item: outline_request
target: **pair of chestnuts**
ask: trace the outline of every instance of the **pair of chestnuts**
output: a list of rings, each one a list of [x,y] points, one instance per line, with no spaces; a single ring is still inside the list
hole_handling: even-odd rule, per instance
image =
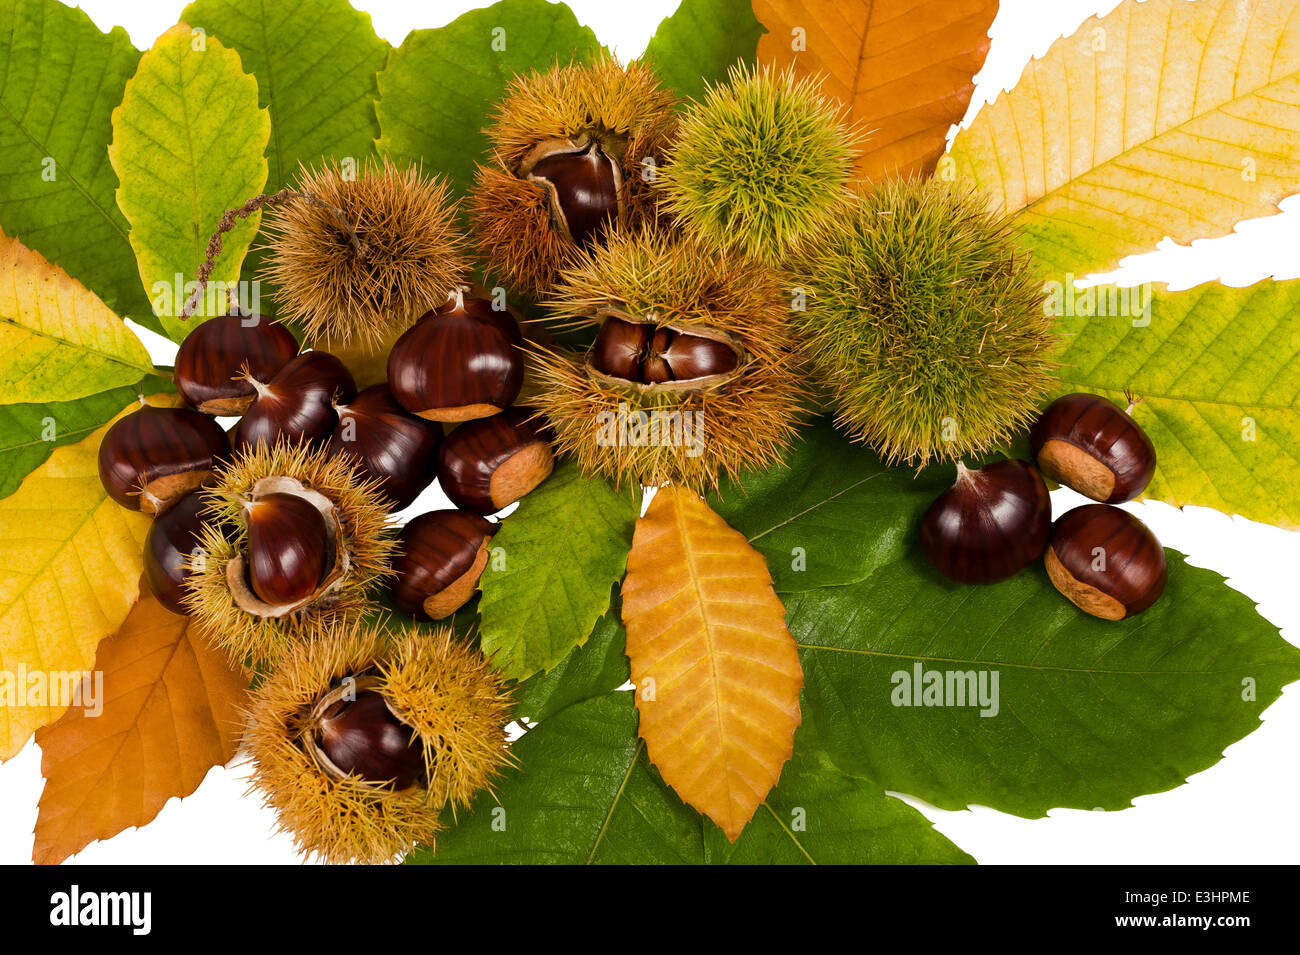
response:
[[[349,370],[334,356],[319,350],[299,354],[295,339],[280,323],[231,314],[200,324],[181,344],[174,373],[179,393],[192,408],[143,407],[114,424],[99,447],[100,480],[116,502],[156,517],[145,547],[145,580],[167,608],[182,613],[186,574],[197,557],[206,504],[202,489],[217,469],[243,451],[281,441],[305,443],[331,455],[351,455],[359,478],[376,481],[394,511],[408,506],[437,476],[445,493],[458,509],[456,526],[472,525],[473,544],[465,555],[442,539],[418,551],[439,564],[416,568],[408,556],[397,578],[403,592],[425,589],[430,598],[440,581],[467,600],[483,567],[477,553],[493,526],[481,517],[509,505],[545,479],[554,464],[549,442],[521,409],[508,409],[522,382],[521,334],[512,315],[457,289],[444,306],[427,314],[400,338],[389,359],[391,381],[358,392]],[[245,503],[247,589],[261,602],[274,608],[294,607],[320,590],[334,565],[328,556],[335,552],[321,511],[294,494],[267,494]],[[214,415],[243,415],[229,436],[216,421]],[[440,594],[423,613],[443,615],[451,594]],[[444,438],[443,422],[463,422]]]
[[[1001,460],[974,470],[959,462],[957,481],[934,502],[921,520],[920,541],[923,554],[945,576],[960,583],[985,584],[1008,579],[1042,556],[1052,584],[1083,611],[1104,619],[1119,620],[1143,612],[1163,594],[1167,563],[1160,543],[1141,521],[1113,504],[1134,499],[1149,484],[1157,460],[1152,442],[1127,412],[1096,395],[1073,394],[1054,400],[1031,429],[1030,442],[1038,467],[1020,460]],[[1053,524],[1049,494],[1043,475],[1100,502],[1073,508]]]

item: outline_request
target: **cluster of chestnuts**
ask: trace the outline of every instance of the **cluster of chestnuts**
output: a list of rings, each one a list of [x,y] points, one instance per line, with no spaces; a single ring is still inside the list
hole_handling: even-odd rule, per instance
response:
[[[456,508],[429,512],[407,523],[401,534],[401,552],[394,561],[391,594],[398,606],[422,619],[446,617],[470,599],[487,559],[486,543],[496,526],[485,518],[519,499],[549,475],[553,461],[549,443],[524,410],[511,408],[523,379],[522,336],[512,314],[457,287],[444,305],[427,313],[398,339],[388,359],[389,381],[359,391],[341,360],[322,350],[301,351],[293,335],[280,322],[231,314],[201,323],[184,339],[176,358],[175,383],[187,407],[143,407],[119,420],[106,435],[99,452],[100,480],[116,502],[155,517],[146,543],[145,579],[167,608],[185,614],[186,579],[198,555],[206,515],[205,492],[214,475],[253,449],[282,443],[308,446],[331,456],[351,456],[358,480],[376,485],[391,512],[408,507],[435,478]],[[346,570],[340,558],[339,523],[331,520],[329,503],[317,500],[297,481],[264,478],[243,505],[244,549],[239,565],[245,579],[230,582],[237,604],[258,615],[271,616],[298,609]],[[228,434],[217,416],[240,416]]]
[[[1008,579],[1041,557],[1054,586],[1081,609],[1101,619],[1118,620],[1143,612],[1161,596],[1166,582],[1166,559],[1159,541],[1139,519],[1114,505],[1136,498],[1146,487],[1155,471],[1156,453],[1151,441],[1131,415],[1100,396],[1075,393],[1052,401],[1030,431],[1030,445],[1038,467],[1019,460],[1000,460],[974,470],[959,462],[956,482],[935,501],[921,520],[920,541],[922,552],[943,575],[959,583],[986,584]],[[1044,476],[1099,502],[1076,507],[1052,523],[1050,500]]]

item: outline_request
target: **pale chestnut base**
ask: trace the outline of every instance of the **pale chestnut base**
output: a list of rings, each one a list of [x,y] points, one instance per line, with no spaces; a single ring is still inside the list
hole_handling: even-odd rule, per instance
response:
[[[210,469],[201,471],[185,472],[162,476],[144,485],[140,492],[139,508],[142,513],[157,516],[181,498],[204,484],[211,475]]]
[[[1043,474],[1060,483],[1065,485],[1094,500],[1101,502],[1107,502],[1115,489],[1115,475],[1108,467],[1078,448],[1066,442],[1054,439],[1046,442],[1038,455],[1038,465]]]
[[[1046,570],[1054,586],[1075,605],[1093,616],[1108,620],[1121,620],[1127,616],[1127,610],[1122,603],[1091,585],[1078,581],[1066,570],[1057,557],[1053,549],[1049,546],[1045,555]]]
[[[466,572],[441,591],[431,595],[424,600],[422,606],[425,613],[433,620],[440,620],[456,612],[472,597],[489,558],[488,540],[485,540],[479,547],[472,565]]]
[[[213,399],[204,402],[197,406],[197,411],[216,416],[242,416],[248,409],[252,403],[255,395],[247,395],[237,397]]]
[[[430,409],[418,413],[418,416],[428,420],[446,423],[458,423],[492,416],[505,409],[489,403],[478,403],[448,408]]]
[[[489,486],[489,495],[495,507],[500,509],[521,498],[536,487],[551,474],[554,466],[554,455],[547,442],[537,442],[526,446],[502,463],[492,475]]]

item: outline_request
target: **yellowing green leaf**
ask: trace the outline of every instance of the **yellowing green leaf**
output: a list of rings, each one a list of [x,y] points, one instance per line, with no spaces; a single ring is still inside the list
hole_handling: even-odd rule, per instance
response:
[[[792,752],[794,733],[800,722],[799,694],[804,682],[795,643],[785,625],[784,608],[774,591],[764,558],[691,491],[670,485],[660,489],[636,526],[623,589],[623,617],[640,726],[650,760],[685,803],[711,818],[734,843],[779,777]]]
[[[137,381],[153,369],[149,355],[137,336],[98,298],[57,267],[17,240],[0,234],[0,404],[73,400]]]
[[[1017,87],[980,111],[970,128],[958,134],[951,151],[956,176],[988,190],[995,204],[1018,216],[1038,254],[1051,269],[1080,275],[1112,269],[1123,255],[1152,249],[1165,235],[1181,242],[1228,233],[1238,220],[1275,213],[1278,200],[1300,189],[1300,2],[1296,0],[1197,0],[1127,0],[1107,16],[1088,20],[1073,36],[1057,41],[1043,58],[1029,63]]]
[[[130,239],[144,287],[168,334],[179,341],[196,322],[177,319],[185,304],[184,283],[193,281],[224,210],[241,205],[265,186],[268,166],[264,154],[271,130],[267,110],[259,108],[257,80],[243,72],[239,56],[214,37],[194,33],[186,24],[178,24],[160,37],[152,49],[145,53],[113,117],[113,140],[108,153],[119,180],[118,204],[131,226]],[[255,212],[224,236],[222,252],[210,277],[213,282],[235,282],[261,216]]]
[[[1145,313],[1091,317],[1065,315],[1060,319],[1067,343],[1062,353],[1061,390],[1093,392],[1123,404],[1123,390],[1131,389],[1143,398],[1133,413],[1157,447],[1158,467],[1145,496],[1177,505],[1202,505],[1284,527],[1300,528],[1300,280],[1280,282],[1266,281],[1241,289],[1211,283],[1180,292],[1156,291],[1151,300],[1149,323]],[[1074,290],[1074,307],[1114,313],[1123,300],[1113,290],[1098,286],[1085,300],[1083,290]]]
[[[65,675],[92,669],[99,641],[117,631],[138,595],[144,542],[151,521],[144,515],[121,507],[108,497],[99,480],[97,459],[100,442],[112,421],[81,442],[56,449],[44,464],[28,475],[15,493],[0,501],[0,761],[17,754],[34,730],[55,720],[67,709],[67,701],[29,695],[31,685],[53,684]],[[113,421],[136,409],[134,402]]]

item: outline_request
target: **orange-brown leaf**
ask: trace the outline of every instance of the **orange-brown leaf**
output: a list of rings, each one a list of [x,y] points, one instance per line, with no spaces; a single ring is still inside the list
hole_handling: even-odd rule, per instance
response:
[[[930,175],[945,150],[947,130],[964,116],[973,90],[973,76],[982,66],[990,44],[988,29],[998,9],[997,0],[754,0],[755,15],[769,30],[758,42],[758,61],[783,65],[793,62],[798,72],[825,76],[824,89],[849,107],[851,118],[871,133],[859,168],[865,177],[875,179],[891,175]],[[803,28],[804,50],[795,51],[792,31]]]
[[[792,752],[794,732],[801,720],[799,698],[803,677],[795,643],[785,624],[783,605],[775,593],[765,559],[691,491],[671,486],[661,488],[636,526],[623,589],[622,611],[642,736],[652,763],[685,802],[710,817],[734,842],[775,783]]]
[[[95,671],[103,674],[102,713],[93,717],[84,706],[71,708],[55,723],[37,731],[36,740],[42,751],[42,772],[46,780],[36,824],[33,860],[39,864],[57,864],[93,841],[151,821],[171,797],[191,795],[212,766],[225,764],[236,753],[241,727],[240,709],[249,683],[247,673],[187,631],[188,619],[168,612],[145,587],[118,632],[104,640],[98,648]]]

